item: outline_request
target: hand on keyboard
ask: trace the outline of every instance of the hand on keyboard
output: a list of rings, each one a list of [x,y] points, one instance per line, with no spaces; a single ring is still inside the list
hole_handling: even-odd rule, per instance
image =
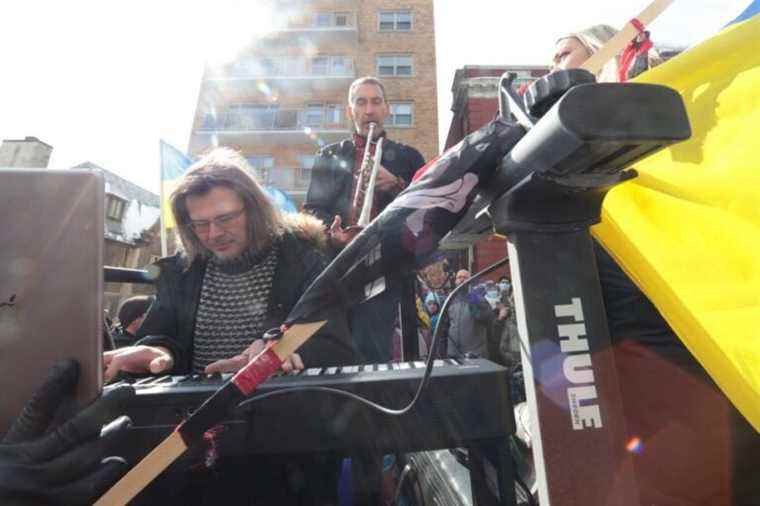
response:
[[[174,361],[170,352],[164,348],[151,346],[137,345],[139,346],[130,346],[107,352],[103,354],[105,371],[104,376],[105,381],[109,381],[120,371],[125,371],[131,373],[142,373],[159,374],[172,369]]]
[[[219,360],[208,365],[205,369],[206,374],[235,372],[242,368],[246,365],[265,349],[265,343],[261,338],[253,342],[248,348],[241,353],[230,358]],[[304,366],[301,356],[295,353],[283,362],[282,367],[283,371],[288,372],[295,370],[302,370]]]

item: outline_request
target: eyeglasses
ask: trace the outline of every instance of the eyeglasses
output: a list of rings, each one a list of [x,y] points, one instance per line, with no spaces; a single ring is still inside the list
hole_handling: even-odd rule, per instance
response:
[[[191,221],[185,225],[191,230],[198,235],[207,235],[209,232],[211,223],[218,227],[225,229],[231,226],[236,219],[241,216],[245,209],[246,208],[240,208],[242,209],[215,217],[210,220],[203,220]]]

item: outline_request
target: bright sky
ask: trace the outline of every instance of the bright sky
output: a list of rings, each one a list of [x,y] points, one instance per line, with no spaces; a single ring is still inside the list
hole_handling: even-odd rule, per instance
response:
[[[160,1],[26,0],[10,2],[2,7],[3,26],[0,35],[0,140],[35,136],[54,147],[51,168],[66,168],[90,160],[152,191],[158,192],[159,138],[186,150],[205,59],[227,58],[251,34],[271,27],[271,19],[256,0]],[[618,27],[643,9],[650,0],[583,0],[583,8],[555,0],[508,1],[504,0],[435,0],[438,69],[439,135],[445,136],[450,122],[451,86],[455,69],[470,64],[542,64],[548,62],[558,35],[604,21]],[[740,13],[750,0],[678,0],[651,28],[656,42],[687,46],[703,40]]]

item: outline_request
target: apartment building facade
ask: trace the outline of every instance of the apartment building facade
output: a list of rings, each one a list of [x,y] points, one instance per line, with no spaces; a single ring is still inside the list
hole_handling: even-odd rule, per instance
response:
[[[304,201],[316,152],[322,147],[350,136],[352,129],[345,110],[349,85],[355,78],[373,74],[384,82],[391,115],[385,123],[389,138],[414,146],[428,159],[438,154],[435,44],[432,0],[259,0],[264,12],[272,13],[272,31],[254,38],[233,62],[215,67],[207,66],[200,91],[188,151],[190,155],[196,156],[216,145],[230,146],[241,151],[254,168],[260,182],[284,190],[299,208]]]

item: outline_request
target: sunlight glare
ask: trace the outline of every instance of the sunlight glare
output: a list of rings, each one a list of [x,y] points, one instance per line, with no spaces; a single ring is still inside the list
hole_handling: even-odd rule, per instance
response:
[[[201,45],[205,61],[212,67],[220,66],[234,61],[243,50],[251,46],[257,39],[261,38],[286,26],[289,13],[280,12],[276,16],[272,9],[272,5],[267,2],[236,0],[229,0],[206,4],[205,8],[195,11],[195,26],[202,27],[197,32],[202,40]]]

